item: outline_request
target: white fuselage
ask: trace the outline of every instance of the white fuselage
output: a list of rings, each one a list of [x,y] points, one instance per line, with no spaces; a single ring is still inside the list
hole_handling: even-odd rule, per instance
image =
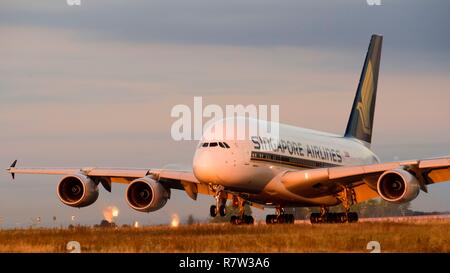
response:
[[[238,140],[231,138],[219,138],[205,134],[197,147],[193,161],[193,173],[200,182],[213,185],[220,185],[230,191],[250,196],[254,202],[259,202],[267,205],[271,201],[268,197],[267,186],[279,174],[291,170],[301,170],[337,166],[357,165],[379,163],[378,157],[363,143],[355,139],[282,124],[279,124],[279,139],[265,138],[251,135],[245,140]],[[296,200],[299,204],[316,203],[310,198],[299,196]],[[280,189],[280,193],[269,194],[273,197],[283,199],[283,194]],[[328,203],[334,203],[336,198],[332,198]]]

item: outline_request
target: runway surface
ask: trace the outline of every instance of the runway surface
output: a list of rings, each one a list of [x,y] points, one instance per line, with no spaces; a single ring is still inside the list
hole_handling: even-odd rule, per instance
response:
[[[355,252],[366,253],[372,250],[371,246],[379,244],[381,252],[450,252],[450,217],[403,217],[375,219],[364,219],[361,223],[345,224],[324,224],[312,225],[306,222],[299,221],[293,225],[268,225],[261,223],[250,226],[234,226],[230,224],[205,224],[181,225],[177,227],[163,226],[152,226],[137,228],[103,228],[79,227],[72,229],[13,229],[0,231],[0,252],[68,252],[68,243],[73,242],[79,243],[81,252],[208,252],[248,252],[252,253],[261,252]]]

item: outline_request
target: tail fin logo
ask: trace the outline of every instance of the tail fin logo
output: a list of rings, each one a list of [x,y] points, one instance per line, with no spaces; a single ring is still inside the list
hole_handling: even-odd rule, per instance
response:
[[[357,107],[358,113],[362,124],[361,128],[365,134],[371,134],[372,129],[371,122],[372,124],[371,117],[371,112],[370,106],[374,95],[373,88],[373,74],[372,63],[373,62],[369,61],[366,72],[361,92],[361,100],[358,102]]]

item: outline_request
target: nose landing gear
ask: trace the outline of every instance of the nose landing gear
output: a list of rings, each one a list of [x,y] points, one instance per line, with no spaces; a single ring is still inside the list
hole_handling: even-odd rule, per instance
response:
[[[211,217],[215,217],[219,214],[222,218],[223,217],[226,215],[226,209],[227,193],[222,190],[218,190],[215,196],[216,204],[217,205],[212,205],[210,208],[210,215]]]
[[[216,204],[210,207],[210,216],[215,217],[219,215],[222,217],[226,216],[226,204],[228,196],[228,193],[224,191],[223,187],[214,187],[210,188],[215,192],[215,196]],[[249,215],[245,215],[245,206],[248,202],[242,198],[237,196],[233,196],[233,207],[239,208],[239,214],[231,216],[230,222],[237,225],[246,224],[254,224],[254,218]]]
[[[218,208],[216,205],[211,205],[210,208],[210,216],[212,217],[216,217],[217,215],[221,215],[219,216],[224,217],[226,214],[226,207],[223,203],[221,206],[220,204]]]

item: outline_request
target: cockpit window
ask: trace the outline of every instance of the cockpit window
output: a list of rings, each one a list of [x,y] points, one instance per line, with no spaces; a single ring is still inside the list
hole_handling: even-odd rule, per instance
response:
[[[215,147],[220,146],[222,148],[227,148],[227,149],[231,147],[225,142],[215,142],[207,143],[209,142],[205,142],[201,144],[200,143],[200,147]]]

